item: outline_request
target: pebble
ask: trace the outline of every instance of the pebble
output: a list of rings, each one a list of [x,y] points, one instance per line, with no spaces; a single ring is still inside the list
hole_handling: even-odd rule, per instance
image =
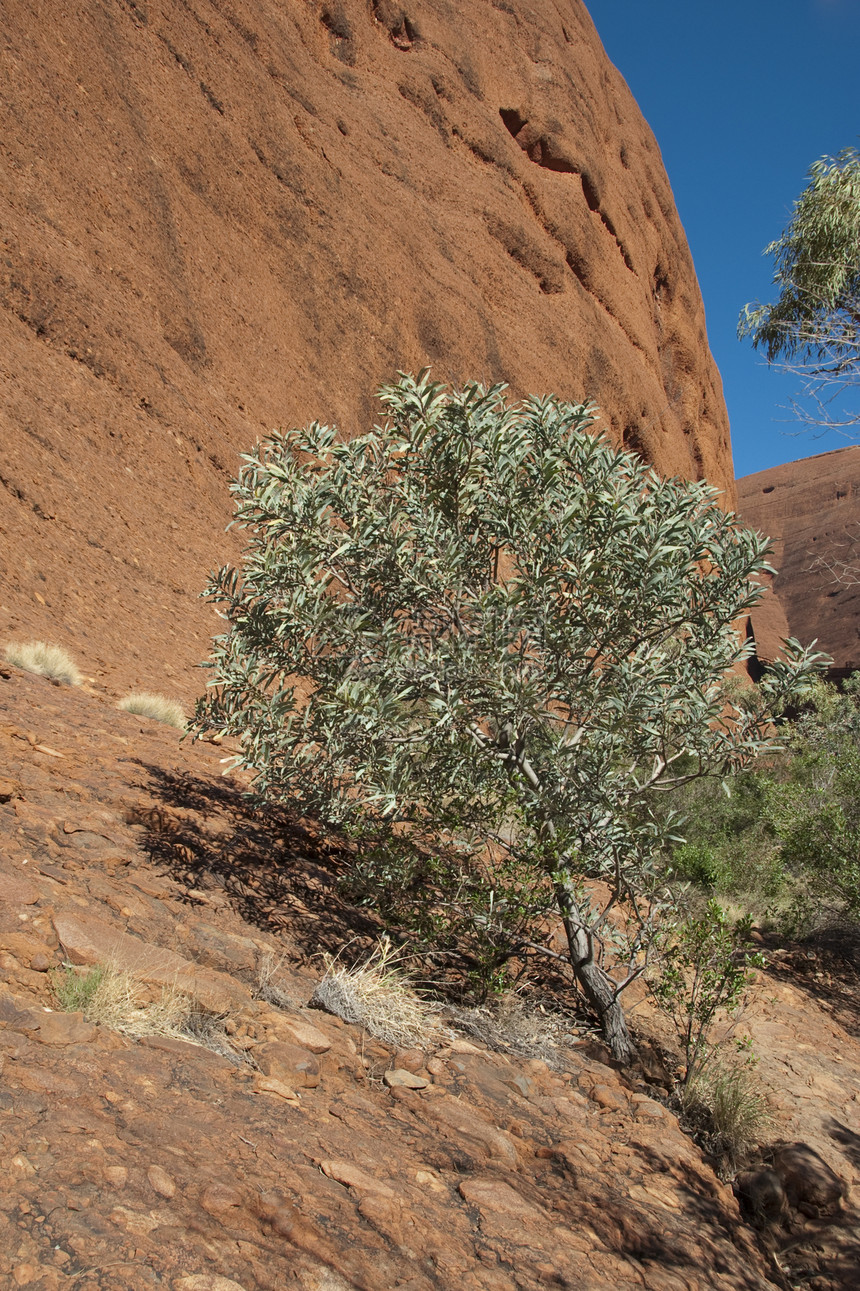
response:
[[[147,1178],[154,1191],[166,1199],[170,1199],[176,1194],[176,1184],[168,1173],[156,1163],[152,1163],[147,1170]]]
[[[200,1206],[211,1215],[219,1217],[230,1210],[242,1207],[243,1203],[242,1194],[236,1189],[224,1183],[216,1182],[208,1185],[204,1188],[199,1198]]]

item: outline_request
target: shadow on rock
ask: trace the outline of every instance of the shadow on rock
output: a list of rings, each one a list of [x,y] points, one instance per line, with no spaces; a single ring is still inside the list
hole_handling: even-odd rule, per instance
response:
[[[278,806],[256,806],[239,788],[195,775],[168,771],[156,765],[138,762],[148,778],[138,786],[158,802],[152,809],[134,811],[131,822],[142,830],[141,844],[151,858],[185,888],[187,902],[217,901],[219,892],[249,924],[292,941],[300,959],[306,960],[323,952],[336,953],[349,939],[376,940],[381,926],[367,913],[345,903],[338,894],[338,881],[350,862],[346,849],[336,840],[319,835]]]

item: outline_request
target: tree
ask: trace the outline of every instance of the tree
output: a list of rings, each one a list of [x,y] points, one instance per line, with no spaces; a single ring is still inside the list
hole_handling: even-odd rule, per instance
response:
[[[223,568],[207,590],[231,628],[215,641],[209,695],[199,703],[194,727],[237,735],[260,793],[366,834],[464,849],[491,868],[512,861],[548,878],[564,926],[574,975],[620,1061],[634,1053],[618,995],[643,970],[662,884],[658,858],[673,820],[650,801],[680,782],[744,765],[771,739],[765,711],[724,684],[726,672],[750,653],[735,626],[762,594],[754,579],[766,566],[766,539],[738,526],[706,483],[662,479],[635,455],[615,450],[592,433],[595,409],[536,397],[508,407],[502,385],[448,392],[423,372],[379,392],[390,417],[384,425],[346,443],[327,425],[274,434],[248,456],[235,487],[237,522],[251,535],[242,570]],[[768,704],[792,695],[815,666],[815,658],[792,642],[759,689]]]
[[[755,347],[764,349],[769,364],[781,359],[784,369],[801,377],[801,397],[793,402],[801,419],[812,425],[844,430],[860,424],[860,409],[851,394],[860,386],[860,152],[850,146],[835,158],[825,157],[811,165],[808,185],[794,205],[793,214],[781,237],[764,249],[775,258],[774,283],[780,287],[779,299],[771,305],[747,305],[739,318],[739,337],[750,337]],[[848,401],[841,411],[832,410],[843,398]],[[811,400],[811,409],[800,401]]]

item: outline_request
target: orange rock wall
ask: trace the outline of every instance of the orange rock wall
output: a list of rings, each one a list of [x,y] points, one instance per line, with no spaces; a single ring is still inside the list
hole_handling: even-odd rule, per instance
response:
[[[820,649],[832,655],[834,675],[844,675],[860,667],[860,447],[854,446],[779,466],[737,480],[739,513],[746,524],[769,535],[773,541],[772,563],[778,571],[772,586],[785,613],[790,633],[806,644],[817,638]]]
[[[195,600],[208,570],[237,556],[227,486],[242,452],[274,425],[326,418],[352,433],[377,415],[373,391],[396,372],[430,365],[439,379],[508,381],[515,393],[542,392],[597,400],[612,438],[644,452],[662,471],[710,478],[734,500],[729,435],[720,381],[708,350],[701,297],[657,144],[580,3],[411,0],[405,8],[385,0],[133,0],[109,5],[92,0],[6,0],[2,29],[0,273],[0,638],[34,632],[63,641],[92,674],[115,683],[200,688],[186,666],[204,656],[215,616]]]

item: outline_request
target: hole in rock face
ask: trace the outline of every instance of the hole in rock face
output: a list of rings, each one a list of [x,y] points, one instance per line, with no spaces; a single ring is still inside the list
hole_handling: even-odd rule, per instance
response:
[[[499,113],[504,125],[512,137],[516,138],[520,131],[527,124],[527,120],[517,109],[506,109],[502,108]]]
[[[554,147],[551,141],[545,138],[540,141],[541,154],[539,164],[545,168],[559,173],[578,174],[578,168],[565,156]]]
[[[664,296],[668,295],[669,283],[667,274],[662,264],[659,261],[654,271],[653,280],[654,285],[653,290],[655,299],[658,304],[662,303]]]
[[[635,453],[642,457],[646,456],[645,446],[640,429],[637,426],[629,425],[625,427],[622,438],[622,446],[626,451]]]
[[[762,491],[765,495],[773,492],[775,486],[771,485],[772,486],[767,486],[762,489]]]

